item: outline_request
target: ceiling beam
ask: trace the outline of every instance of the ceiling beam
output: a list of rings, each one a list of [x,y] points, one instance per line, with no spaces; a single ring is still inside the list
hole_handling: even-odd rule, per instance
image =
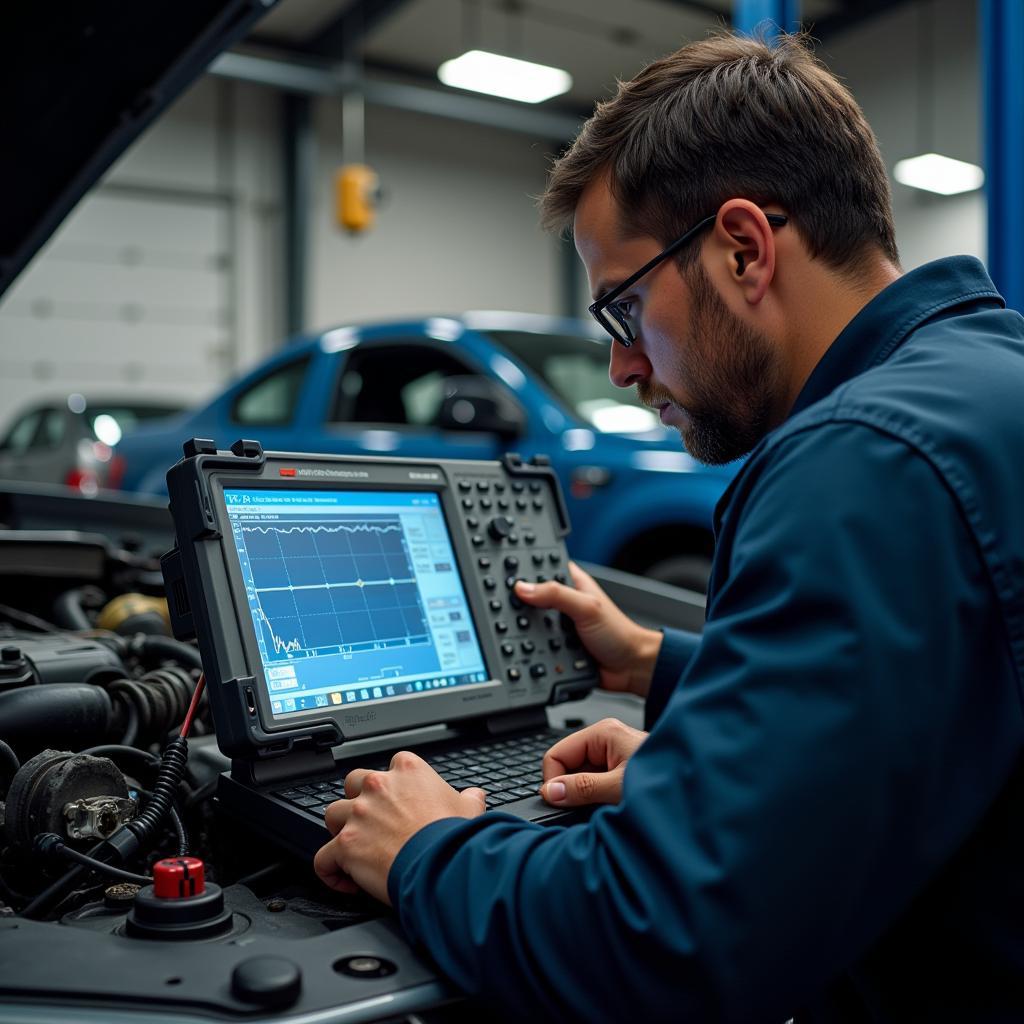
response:
[[[228,51],[213,62],[208,70],[215,76],[257,83],[293,93],[339,97],[350,91],[359,91],[370,104],[499,128],[558,143],[570,141],[578,132],[582,119],[571,114],[533,108],[515,103],[475,97],[455,92],[358,76],[349,65],[299,63]]]
[[[315,36],[305,41],[301,48],[308,53],[333,60],[345,60],[353,58],[367,36],[405,4],[408,0],[352,0],[338,16]]]

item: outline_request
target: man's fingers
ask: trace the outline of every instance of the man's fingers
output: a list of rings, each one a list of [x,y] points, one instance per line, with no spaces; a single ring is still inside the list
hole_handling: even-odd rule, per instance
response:
[[[547,751],[542,760],[542,776],[545,781],[570,772],[574,772],[586,764],[603,765],[608,763],[608,747],[611,740],[622,725],[618,720],[609,718],[600,721],[562,738]]]
[[[561,807],[585,806],[595,804],[617,804],[621,798],[624,768],[620,767],[612,771],[600,773],[584,772],[567,775],[545,782],[541,788],[541,795],[550,804]]]
[[[576,587],[580,592],[590,594],[596,596],[606,596],[603,590],[593,577],[584,570],[576,563],[570,560],[568,563],[568,568],[571,576]]]
[[[578,628],[590,620],[596,620],[600,614],[600,603],[597,595],[585,593],[554,581],[536,584],[520,580],[516,584],[515,593],[523,602],[537,607],[548,608],[562,612],[574,620]]]
[[[332,835],[336,835],[342,829],[349,819],[351,812],[351,800],[337,800],[329,805],[325,813],[325,822],[326,826]]]
[[[320,848],[314,858],[314,870],[323,883],[332,889],[347,893],[359,892],[359,888],[341,866],[336,845],[333,840]]]
[[[366,777],[371,774],[371,770],[367,769],[354,769],[347,774],[344,784],[344,790],[347,798],[352,799],[361,794]]]
[[[459,793],[460,802],[465,803],[470,816],[477,816],[486,810],[486,794],[484,790],[480,788],[474,787],[463,790]]]

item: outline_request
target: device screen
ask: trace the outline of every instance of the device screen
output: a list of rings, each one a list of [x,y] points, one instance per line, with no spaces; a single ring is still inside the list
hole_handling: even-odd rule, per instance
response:
[[[225,502],[264,669],[272,712],[275,717],[339,705],[409,698],[450,688],[487,682],[488,677],[438,495],[434,493],[265,489],[224,489]]]

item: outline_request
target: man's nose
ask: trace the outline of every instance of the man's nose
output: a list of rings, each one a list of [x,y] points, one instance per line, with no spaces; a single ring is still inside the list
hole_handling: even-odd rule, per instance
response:
[[[617,341],[612,341],[609,369],[609,378],[614,385],[621,388],[626,388],[633,386],[649,377],[652,369],[649,361],[642,351],[642,347],[637,341],[627,348]]]

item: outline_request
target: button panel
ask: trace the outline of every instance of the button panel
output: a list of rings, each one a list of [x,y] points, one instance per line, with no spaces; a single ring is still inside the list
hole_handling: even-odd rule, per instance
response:
[[[522,480],[477,472],[456,478],[459,509],[465,520],[475,553],[472,567],[482,592],[486,594],[490,632],[498,642],[500,663],[492,669],[494,677],[505,681],[513,698],[517,692],[525,698],[545,691],[557,683],[596,674],[596,667],[585,651],[570,618],[542,609],[536,609],[521,600],[513,589],[518,579],[542,584],[554,580],[568,587],[572,584],[565,567],[568,558],[558,528],[557,500],[548,478]]]

